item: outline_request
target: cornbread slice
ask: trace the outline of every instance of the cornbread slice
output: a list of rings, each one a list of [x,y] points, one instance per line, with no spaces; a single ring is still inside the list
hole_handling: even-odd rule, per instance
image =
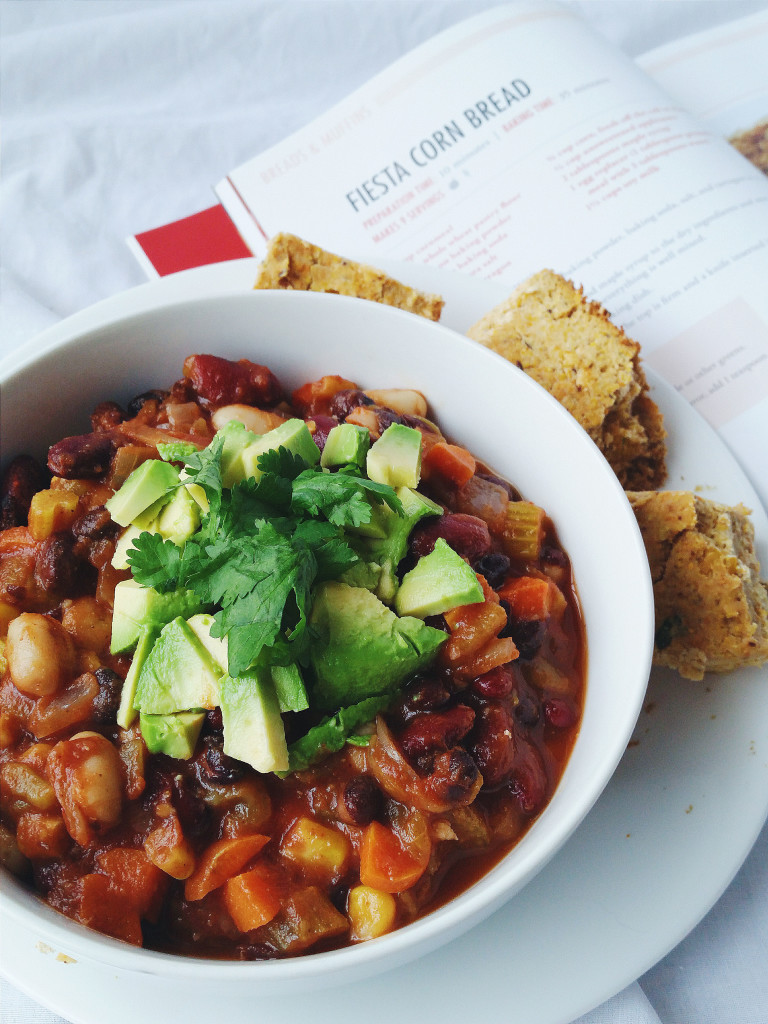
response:
[[[294,289],[336,293],[366,299],[400,308],[436,321],[440,319],[444,302],[442,297],[413,289],[373,267],[338,256],[288,233],[280,233],[271,238],[266,256],[259,268],[254,289]]]
[[[646,546],[653,581],[656,631],[653,663],[674,668],[687,679],[701,679],[705,672],[726,672],[748,665],[756,665],[768,662],[768,583],[760,581],[760,566],[754,550],[754,531],[747,509],[742,505],[730,507],[710,501],[689,492],[643,492],[627,492]]]
[[[749,129],[737,134],[732,135],[728,140],[735,148],[760,170],[768,176],[768,118],[756,124]]]
[[[650,489],[661,486],[666,478],[666,435],[661,414],[648,393],[648,386],[639,358],[639,345],[612,323],[607,312],[599,303],[585,300],[582,289],[551,270],[541,270],[520,285],[506,300],[491,310],[467,331],[469,336],[519,366],[562,403],[596,442],[625,488]]]

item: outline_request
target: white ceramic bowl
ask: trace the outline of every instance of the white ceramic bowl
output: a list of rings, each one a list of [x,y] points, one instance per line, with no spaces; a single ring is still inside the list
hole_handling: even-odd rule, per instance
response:
[[[385,937],[350,948],[283,961],[240,963],[188,959],[134,948],[88,930],[54,912],[7,875],[0,886],[0,931],[17,922],[39,934],[40,940],[79,960],[183,984],[192,1001],[196,990],[282,994],[362,977],[413,960],[475,925],[523,887],[567,840],[594,804],[622,756],[640,710],[650,670],[653,626],[652,593],[646,556],[632,511],[616,478],[593,443],[561,406],[514,366],[450,330],[413,315],[365,301],[317,293],[253,292],[168,301],[169,291],[156,284],[100,304],[50,329],[16,358],[0,366],[0,435],[3,461],[22,451],[44,457],[48,445],[64,436],[88,431],[88,412],[101,400],[125,401],[150,387],[163,387],[179,377],[186,354],[206,351],[234,358],[247,357],[271,367],[288,389],[327,373],[338,373],[367,387],[416,387],[424,392],[441,427],[548,511],[570,556],[588,633],[588,681],[583,723],[569,763],[550,804],[515,849],[472,888],[437,911]]]

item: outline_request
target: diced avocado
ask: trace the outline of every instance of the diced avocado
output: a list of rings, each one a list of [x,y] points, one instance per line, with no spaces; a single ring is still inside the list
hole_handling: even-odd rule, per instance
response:
[[[162,510],[153,524],[157,532],[167,539],[180,546],[196,532],[200,526],[201,521],[200,506],[190,494],[187,487],[181,487],[176,491],[171,499]]]
[[[129,569],[128,552],[133,546],[134,540],[144,532],[141,528],[133,524],[131,524],[123,530],[116,544],[114,553],[111,563],[113,567],[119,570],[125,570]]]
[[[258,458],[268,451],[283,447],[304,459],[310,466],[315,465],[320,461],[320,451],[314,441],[307,425],[303,420],[295,418],[286,421],[268,432],[243,451],[241,457],[245,477],[261,478],[261,471],[258,467]]]
[[[229,489],[248,475],[245,471],[242,460],[242,454],[251,445],[259,440],[260,435],[249,430],[239,421],[234,419],[227,422],[218,433],[224,436],[221,460],[222,484]]]
[[[202,513],[208,513],[210,504],[205,491],[201,485],[191,482],[191,478],[185,468],[180,471],[180,479],[187,491],[199,506]]]
[[[294,663],[285,666],[279,665],[271,665],[271,675],[281,712],[295,711],[302,711],[309,707],[307,692],[299,666]]]
[[[131,524],[137,527],[141,532],[145,531],[156,532],[155,525],[157,519],[163,509],[171,499],[172,492],[168,492],[155,501],[142,512],[137,515]]]
[[[164,715],[156,715],[140,714],[140,728],[143,738],[150,753],[161,753],[176,759],[187,760],[192,757],[205,717],[205,712],[181,712],[176,714]]]
[[[366,428],[350,423],[344,423],[333,427],[329,433],[321,457],[320,463],[323,468],[350,464],[362,467],[365,463],[367,453],[370,447],[370,434]]]
[[[288,752],[280,708],[269,668],[265,666],[257,668],[242,676],[235,677],[225,676],[220,682],[220,703],[224,732],[224,751],[227,755],[250,764],[255,770],[264,773],[269,772],[288,771]]]
[[[143,628],[149,626],[161,627],[178,616],[188,616],[200,611],[202,604],[193,592],[185,589],[162,593],[150,587],[143,587],[132,578],[118,583],[115,589],[110,650],[113,654],[126,652],[135,645]]]
[[[371,591],[376,592],[381,576],[381,566],[375,562],[359,560],[343,572],[339,577],[340,581],[354,587],[362,587]]]
[[[222,675],[228,672],[228,646],[226,638],[213,637],[210,632],[214,621],[214,616],[207,613],[198,613],[188,618],[187,623],[221,670]]]
[[[221,670],[184,619],[179,616],[164,626],[142,666],[137,682],[134,708],[150,715],[161,715],[196,709],[217,707],[219,700],[219,681],[222,675]]]
[[[365,698],[393,692],[410,677],[429,663],[446,638],[445,632],[425,626],[420,620],[399,618],[373,594],[367,590],[332,581],[323,584],[318,588],[310,614],[311,643],[310,660],[314,676],[313,701],[322,709],[333,709],[357,703]]]
[[[179,483],[179,472],[173,465],[156,459],[149,459],[139,465],[130,475],[112,498],[108,499],[105,504],[113,520],[121,526],[128,526],[139,515],[164,496]]]
[[[399,515],[384,505],[376,507],[377,522],[383,530],[383,535],[376,537],[361,537],[354,542],[355,549],[365,561],[380,565],[379,578],[372,588],[381,600],[390,604],[398,590],[397,567],[407,552],[410,534],[418,522],[427,516],[442,515],[442,507],[411,488],[401,487],[396,490],[403,508],[403,516]]]
[[[447,543],[443,538],[438,538],[431,553],[421,558],[413,569],[404,576],[394,600],[397,614],[415,616],[420,618],[441,613],[462,605],[482,602],[484,598],[483,590],[475,572]]]
[[[403,486],[416,489],[420,479],[422,434],[419,430],[397,423],[388,426],[371,447],[366,457],[367,474],[371,480],[389,485],[395,488]]]
[[[159,627],[145,627],[140,634],[128,673],[124,681],[121,693],[121,700],[116,719],[118,725],[124,729],[128,729],[135,719],[137,713],[134,707],[134,703],[138,678],[142,667],[159,633]]]

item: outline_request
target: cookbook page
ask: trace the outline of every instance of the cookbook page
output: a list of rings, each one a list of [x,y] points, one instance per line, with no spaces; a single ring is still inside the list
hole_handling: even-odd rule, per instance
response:
[[[729,440],[768,505],[768,447],[758,440],[768,411],[768,293],[765,288],[768,235],[768,179],[716,134],[693,118],[638,67],[597,36],[580,19],[558,5],[521,3],[496,8],[451,28],[409,54],[303,130],[232,172],[216,191],[253,253],[261,255],[270,234],[288,230],[339,253],[419,262],[498,280],[510,288],[541,267],[551,267],[576,281],[642,344],[645,355]]]

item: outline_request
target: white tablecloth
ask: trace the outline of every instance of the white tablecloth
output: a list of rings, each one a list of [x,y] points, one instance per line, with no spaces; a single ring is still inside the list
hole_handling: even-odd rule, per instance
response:
[[[125,237],[212,205],[211,185],[240,163],[306,123],[406,51],[453,22],[491,5],[487,0],[281,0],[0,0],[3,154],[1,187],[0,356],[62,317],[145,280],[125,243]],[[763,1024],[768,1021],[768,829],[764,829],[748,860],[721,900],[692,934],[636,983],[584,1017],[581,1024]],[[568,3],[632,56],[689,33],[766,7],[760,2],[594,0]],[[1,1024],[45,1024],[61,1020],[1,980],[0,1017]]]

